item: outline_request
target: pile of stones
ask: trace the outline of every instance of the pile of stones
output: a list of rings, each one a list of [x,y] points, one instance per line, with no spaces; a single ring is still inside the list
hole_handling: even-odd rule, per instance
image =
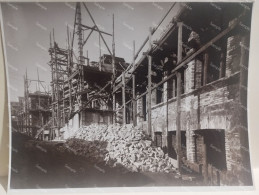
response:
[[[112,167],[120,166],[124,167],[130,171],[135,172],[163,172],[168,173],[176,170],[175,169],[169,158],[167,154],[164,154],[163,150],[159,147],[153,146],[152,142],[149,137],[139,127],[135,127],[132,125],[128,125],[122,126],[118,124],[113,125],[97,124],[91,124],[91,125],[82,127],[77,130],[70,138],[75,138],[78,140],[84,140],[84,144],[77,143],[67,142],[70,143],[70,147],[74,148],[76,152],[93,159],[99,161],[104,161],[108,165]]]

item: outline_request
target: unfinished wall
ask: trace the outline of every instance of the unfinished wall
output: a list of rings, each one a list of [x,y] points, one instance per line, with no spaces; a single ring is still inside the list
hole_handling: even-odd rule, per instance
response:
[[[80,126],[85,126],[90,125],[94,123],[112,124],[112,112],[108,111],[96,110],[88,110],[86,111],[81,111],[80,114]]]
[[[246,85],[245,75],[247,75],[247,68],[240,72],[240,67],[244,66],[247,67],[248,61],[248,52],[246,51],[247,39],[239,35],[230,37],[227,40],[226,71],[226,76],[208,84],[202,87],[202,62],[198,60],[190,61],[184,73],[184,93],[181,97],[181,130],[186,132],[186,159],[192,163],[203,164],[204,158],[202,148],[202,144],[204,144],[204,135],[199,135],[196,131],[201,130],[205,132],[209,132],[209,130],[220,131],[224,134],[224,139],[220,139],[222,143],[217,147],[207,144],[208,150],[222,150],[221,145],[224,149],[224,153],[227,167],[221,166],[222,171],[221,180],[227,183],[228,178],[227,174],[248,172],[250,169],[249,163],[244,164],[249,156],[248,152],[247,131],[246,110],[245,103],[241,104],[239,99],[242,99],[239,92],[245,88],[240,81],[243,77],[243,85]],[[152,92],[152,138],[156,132],[161,132],[162,138],[162,147],[165,148],[168,146],[168,132],[176,131],[176,98],[174,97],[159,104],[155,104],[154,96]],[[213,171],[215,166],[211,165],[211,176],[219,177]],[[245,177],[239,179],[245,183],[245,179],[250,180]],[[167,83],[164,83],[164,91],[167,87]],[[243,95],[244,103],[247,95]]]

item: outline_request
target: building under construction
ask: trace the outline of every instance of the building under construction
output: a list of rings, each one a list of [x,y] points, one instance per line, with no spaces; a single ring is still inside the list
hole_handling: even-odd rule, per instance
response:
[[[44,81],[40,81],[38,72],[37,70],[38,79],[32,79],[28,78],[27,73],[25,74],[24,79],[24,97],[19,97],[19,102],[11,102],[12,128],[17,131],[25,133],[33,137],[38,136],[38,132],[42,130],[41,139],[48,139],[49,132],[45,130],[51,119],[50,104],[51,106],[51,95],[48,91],[48,88]],[[35,89],[32,88],[35,87]]]
[[[247,84],[251,9],[250,4],[234,3],[217,3],[216,5],[208,3],[181,3],[178,13],[171,20],[162,36],[156,40],[152,39],[154,34],[176,4],[174,3],[156,28],[150,28],[148,35],[142,46],[136,52],[134,40],[133,45],[132,61],[129,65],[123,58],[116,57],[115,52],[114,29],[111,34],[100,30],[85,3],[77,3],[76,6],[73,32],[67,32],[68,48],[60,48],[55,40],[54,31],[50,37],[50,64],[52,78],[51,83],[51,93],[29,93],[25,87],[24,109],[22,113],[22,131],[28,133],[37,138],[53,140],[65,139],[67,131],[74,131],[82,126],[94,123],[111,123],[132,124],[142,127],[152,139],[157,146],[162,148],[175,162],[176,167],[180,170],[182,164],[204,176],[205,180],[209,179],[216,184],[220,181],[226,182],[232,176],[236,175],[242,181],[250,181],[250,168],[247,123]],[[110,53],[100,56],[99,62],[92,62],[89,57],[84,47],[92,33],[97,33]],[[82,23],[82,17],[89,17],[93,23],[93,27]],[[106,38],[112,39],[112,46],[107,45]],[[149,46],[148,51],[143,51],[145,44]],[[90,32],[87,36],[83,35],[86,29]],[[87,16],[82,16],[82,10],[86,11]],[[29,85],[25,78],[25,86]],[[33,122],[35,116],[38,122]],[[77,54],[73,49],[77,47]]]

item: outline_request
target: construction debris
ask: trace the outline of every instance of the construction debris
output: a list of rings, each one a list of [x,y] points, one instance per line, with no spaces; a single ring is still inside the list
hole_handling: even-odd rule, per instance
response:
[[[84,145],[80,146],[77,142],[73,142],[70,138],[67,143],[77,154],[85,156],[90,157],[94,160],[99,162],[103,160],[107,164],[112,167],[122,166],[133,172],[163,172],[167,173],[171,172],[175,170],[167,154],[164,154],[163,150],[159,147],[152,146],[152,142],[146,134],[137,127],[133,127],[132,125],[121,126],[117,124],[113,125],[107,125],[93,124],[91,125],[82,127],[77,131],[75,133],[71,138],[75,138],[85,140]]]

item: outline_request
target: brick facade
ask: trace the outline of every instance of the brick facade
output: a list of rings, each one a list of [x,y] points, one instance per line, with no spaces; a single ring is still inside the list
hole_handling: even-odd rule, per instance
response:
[[[247,124],[241,124],[243,120],[239,117],[246,117],[246,112],[240,103],[240,63],[247,53],[241,53],[241,46],[248,44],[240,42],[241,40],[245,41],[249,40],[243,38],[239,35],[227,38],[226,72],[226,76],[202,86],[202,61],[195,59],[188,63],[184,73],[184,94],[181,95],[181,127],[182,131],[186,131],[186,151],[186,160],[191,163],[202,164],[205,157],[203,153],[202,146],[204,142],[205,135],[197,134],[196,131],[201,130],[205,132],[208,130],[212,130],[217,133],[217,129],[223,131],[225,139],[221,144],[224,148],[226,163],[226,169],[221,170],[222,173],[238,173],[249,169],[249,165],[244,163],[245,159],[242,156],[241,140],[247,139],[247,132],[242,131]],[[175,85],[173,78],[164,84],[163,89],[163,102],[156,105],[155,94],[155,89],[152,93],[152,136],[154,139],[154,132],[162,132],[162,148],[168,148],[168,132],[172,131],[176,131],[176,97],[174,96],[167,100],[168,94],[173,92],[168,90],[174,90]],[[217,173],[211,168],[211,177],[218,177]],[[139,99],[138,104],[138,113],[140,113],[141,104]],[[138,123],[142,121],[138,114]]]

